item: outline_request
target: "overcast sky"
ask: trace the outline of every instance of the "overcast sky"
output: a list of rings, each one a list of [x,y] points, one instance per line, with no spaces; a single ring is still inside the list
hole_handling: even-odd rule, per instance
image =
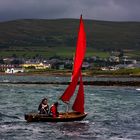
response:
[[[11,20],[19,19],[23,19],[40,18],[46,19],[67,18],[79,18],[81,13],[82,15],[83,13],[83,18],[86,19],[108,20],[111,21],[140,21],[140,0],[0,0],[0,21]]]

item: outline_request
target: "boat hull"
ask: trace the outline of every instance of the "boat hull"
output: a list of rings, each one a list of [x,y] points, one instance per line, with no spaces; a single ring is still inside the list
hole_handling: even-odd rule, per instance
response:
[[[87,115],[87,113],[71,112],[67,112],[69,113],[59,113],[59,116],[55,118],[54,118],[50,116],[48,116],[44,114],[33,113],[25,114],[25,120],[28,122],[67,122],[76,121],[80,121],[84,119]]]

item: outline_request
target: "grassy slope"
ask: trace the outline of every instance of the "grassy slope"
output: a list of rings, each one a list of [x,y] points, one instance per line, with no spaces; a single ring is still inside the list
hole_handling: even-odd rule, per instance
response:
[[[21,55],[27,55],[33,56],[39,53],[44,56],[57,55],[66,56],[70,56],[73,54],[77,35],[79,20],[73,19],[69,19],[47,20],[35,20],[21,20],[5,22],[0,22],[0,44],[1,56],[7,56],[15,53]],[[138,51],[140,46],[140,22],[109,22],[101,21],[85,20],[85,25],[87,36],[87,56],[98,55],[104,57],[109,55],[105,52],[97,52],[100,50],[113,49],[121,49],[134,50],[134,52],[127,52],[128,55],[133,56],[140,56],[140,51]]]

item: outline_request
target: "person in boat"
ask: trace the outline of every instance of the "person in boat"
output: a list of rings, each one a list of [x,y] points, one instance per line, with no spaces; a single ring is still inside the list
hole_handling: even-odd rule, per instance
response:
[[[56,102],[51,106],[50,111],[50,117],[51,115],[54,119],[55,118],[59,116],[58,107],[58,102]]]
[[[40,114],[45,114],[49,115],[49,107],[47,98],[46,98],[42,99],[42,100],[38,107],[39,113]]]

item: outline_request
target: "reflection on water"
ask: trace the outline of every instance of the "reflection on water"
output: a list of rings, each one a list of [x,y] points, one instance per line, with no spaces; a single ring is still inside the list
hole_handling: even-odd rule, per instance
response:
[[[138,89],[140,87],[107,87],[89,86],[85,86],[85,109],[88,115],[83,121],[79,122],[55,123],[27,123],[24,119],[24,114],[31,111],[37,111],[38,104],[43,97],[48,97],[50,106],[54,101],[58,100],[59,96],[65,91],[66,85],[29,85],[25,84],[21,85],[3,84],[0,87],[0,139],[7,140],[7,139],[22,140],[28,139],[32,140],[36,139],[40,140],[41,139],[45,140],[60,139],[64,140],[66,139],[70,140],[74,139],[83,140],[87,139],[106,140],[139,140],[140,136],[140,102],[140,93]],[[62,101],[60,107],[59,105],[59,110],[64,110],[64,106]]]

